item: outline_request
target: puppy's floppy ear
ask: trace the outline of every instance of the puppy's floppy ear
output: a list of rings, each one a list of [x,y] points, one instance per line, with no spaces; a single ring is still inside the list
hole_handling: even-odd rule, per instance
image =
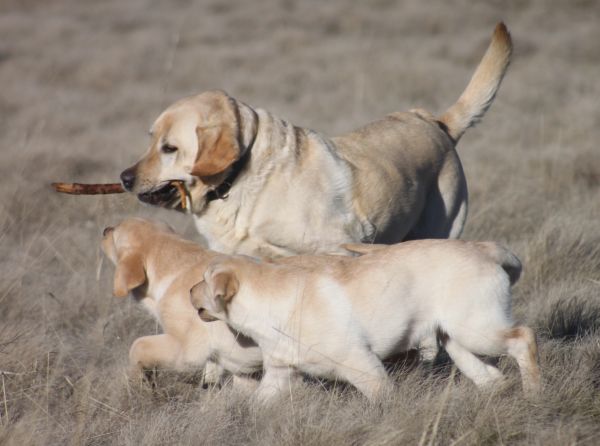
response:
[[[212,298],[206,301],[207,289],[207,284],[205,280],[202,281],[193,286],[190,291],[190,296],[191,302],[195,309],[198,310],[198,314],[201,320],[205,322],[210,322],[218,320],[217,318],[208,313],[211,311],[219,312],[223,310],[223,306],[221,303],[218,308],[215,306],[216,299]]]
[[[114,289],[113,294],[117,297],[126,297],[131,290],[145,283],[146,279],[146,275],[140,253],[125,253],[118,259],[114,279]]]
[[[202,302],[203,288],[206,287],[206,281],[202,280],[195,284],[190,290],[190,300],[195,309],[200,309],[202,306]]]
[[[237,293],[239,289],[239,282],[234,272],[230,270],[223,271],[220,271],[212,275],[211,280],[214,299],[226,303],[230,301]]]

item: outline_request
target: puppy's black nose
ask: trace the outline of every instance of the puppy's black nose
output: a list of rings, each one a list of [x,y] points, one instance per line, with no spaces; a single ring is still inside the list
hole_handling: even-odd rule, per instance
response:
[[[123,186],[126,190],[131,191],[133,188],[135,183],[136,175],[135,167],[130,167],[122,172],[120,176]]]

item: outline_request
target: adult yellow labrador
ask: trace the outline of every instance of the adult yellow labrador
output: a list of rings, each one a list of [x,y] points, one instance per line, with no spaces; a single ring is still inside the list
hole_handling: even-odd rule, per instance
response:
[[[413,238],[456,238],[460,236],[467,215],[467,185],[455,147],[465,130],[477,122],[491,105],[509,63],[512,47],[510,35],[501,22],[495,29],[491,43],[467,87],[456,103],[439,117],[422,110],[394,113],[343,136],[329,138],[311,130],[298,127],[264,110],[251,107],[221,91],[211,91],[180,100],[166,109],[151,127],[151,146],[141,160],[121,173],[122,184],[143,202],[181,210],[181,196],[176,185],[183,185],[190,202],[188,210],[193,214],[198,231],[207,239],[210,248],[224,252],[254,255],[283,256],[299,253],[338,252],[341,244],[351,242],[393,243]]]

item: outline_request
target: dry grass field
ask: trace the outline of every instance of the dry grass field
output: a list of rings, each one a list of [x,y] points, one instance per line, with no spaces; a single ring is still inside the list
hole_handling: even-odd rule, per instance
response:
[[[365,445],[598,444],[600,440],[600,109],[600,3],[594,0],[394,1],[327,1],[259,0],[255,1],[61,0],[2,0],[0,10],[0,445],[118,444],[133,445]],[[112,181],[146,149],[148,127],[164,106],[185,95],[219,87],[250,104],[266,108],[299,124],[333,136],[393,111],[419,107],[440,113],[458,97],[483,53],[496,21],[506,21],[515,42],[514,59],[496,100],[483,122],[461,140],[459,147],[470,189],[470,212],[464,238],[499,240],[513,249],[524,262],[524,276],[515,289],[514,313],[538,332],[545,391],[536,401],[523,399],[515,364],[503,357],[498,361],[508,377],[506,386],[494,393],[481,393],[442,359],[433,367],[396,367],[396,389],[377,404],[368,404],[354,389],[332,384],[304,383],[276,406],[260,410],[230,388],[202,390],[196,375],[160,371],[155,389],[127,382],[124,373],[128,348],[136,337],[157,332],[156,323],[131,301],[111,297],[112,268],[98,250],[101,228],[135,214],[167,220],[188,237],[197,237],[190,220],[183,215],[142,206],[133,196],[77,197],[54,194],[47,185],[52,181]]]

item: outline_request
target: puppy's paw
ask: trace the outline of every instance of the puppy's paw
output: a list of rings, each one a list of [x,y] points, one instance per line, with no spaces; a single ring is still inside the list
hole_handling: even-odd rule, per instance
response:
[[[153,390],[155,390],[157,386],[158,372],[159,371],[155,368],[151,369],[144,369],[143,374],[144,382],[150,386]]]
[[[249,396],[253,394],[257,391],[259,385],[259,381],[254,377],[248,376],[232,375],[232,386],[234,390],[244,395]]]
[[[130,383],[132,385],[139,388],[148,388],[155,389],[158,373],[156,369],[145,369],[139,366],[135,365],[130,365],[127,370],[127,376]]]

